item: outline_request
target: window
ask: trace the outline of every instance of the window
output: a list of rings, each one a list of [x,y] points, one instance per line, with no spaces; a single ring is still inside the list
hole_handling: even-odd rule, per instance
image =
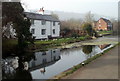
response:
[[[53,26],[55,26],[55,20],[53,23]]]
[[[34,21],[35,20],[31,19],[31,24],[34,25]]]
[[[100,19],[99,22],[100,23],[101,23]]]
[[[46,23],[45,19],[44,21],[43,19],[41,22],[42,25],[45,25]]]
[[[45,35],[46,31],[46,29],[42,29],[41,32],[42,35]]]
[[[53,34],[55,34],[55,29],[53,29]]]
[[[35,29],[31,29],[31,33],[34,34],[35,33]]]
[[[60,25],[60,22],[58,22],[58,25]]]

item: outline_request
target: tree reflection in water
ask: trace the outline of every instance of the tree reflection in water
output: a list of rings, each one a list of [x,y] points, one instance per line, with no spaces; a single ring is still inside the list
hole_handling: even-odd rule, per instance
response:
[[[2,69],[3,67],[2,72],[2,79],[27,79],[27,81],[32,81],[32,77],[29,71],[28,70],[28,63],[31,59],[35,59],[34,52],[30,52],[32,53],[23,53],[20,55],[21,54],[17,55],[17,57],[12,58],[3,60],[2,65]]]
[[[83,53],[87,55],[87,60],[90,56],[91,59],[92,55],[93,49],[95,46],[96,45],[83,45],[82,47],[82,51],[85,52]]]
[[[61,59],[60,54],[60,49],[54,49],[50,50],[43,52],[27,53],[16,54],[18,55],[11,57],[6,57],[4,60],[3,58],[4,62],[4,64],[3,62],[5,69],[3,69],[3,79],[27,79],[32,80],[32,77],[30,72],[40,69],[41,74],[45,75],[46,70],[45,67],[50,66],[54,64],[59,60]],[[7,66],[5,63],[6,61],[8,64]],[[10,68],[12,68],[12,72],[11,69]],[[28,70],[29,68],[29,72]],[[10,70],[11,72],[9,72]]]

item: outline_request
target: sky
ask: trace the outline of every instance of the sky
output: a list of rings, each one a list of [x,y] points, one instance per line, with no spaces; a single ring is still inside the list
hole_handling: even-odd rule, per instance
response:
[[[92,11],[91,12],[96,14],[108,16],[117,18],[118,16],[118,4],[119,0],[22,0],[20,1],[24,4],[24,8],[27,10],[38,10],[42,7],[44,7],[44,10],[59,11],[69,12],[82,13],[87,13],[88,11]]]

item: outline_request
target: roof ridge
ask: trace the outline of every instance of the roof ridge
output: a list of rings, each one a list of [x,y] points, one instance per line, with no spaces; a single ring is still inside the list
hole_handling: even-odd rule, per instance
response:
[[[59,21],[59,19],[55,18],[51,15],[45,14],[44,15],[36,13],[30,12],[24,12],[27,16],[29,18],[38,20],[42,20],[55,21]]]

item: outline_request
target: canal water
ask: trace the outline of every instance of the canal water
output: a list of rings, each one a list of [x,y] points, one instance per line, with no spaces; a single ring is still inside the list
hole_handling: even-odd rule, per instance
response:
[[[100,53],[109,48],[113,46],[114,45],[108,44],[104,44],[106,45],[87,45],[76,48],[64,49],[65,50],[59,49],[52,49],[47,51],[41,52],[36,52],[31,56],[28,54],[27,54],[28,56],[21,57],[17,56],[13,56],[2,59],[2,65],[3,75],[3,79],[14,79],[15,77],[20,78],[26,77],[34,79],[48,79],[68,69],[90,58],[95,55]],[[20,66],[22,69],[17,70]],[[22,73],[20,72],[23,72],[23,76],[21,75]],[[22,64],[24,65],[19,65]],[[28,60],[25,60],[26,59]],[[21,67],[22,66],[24,67]]]

